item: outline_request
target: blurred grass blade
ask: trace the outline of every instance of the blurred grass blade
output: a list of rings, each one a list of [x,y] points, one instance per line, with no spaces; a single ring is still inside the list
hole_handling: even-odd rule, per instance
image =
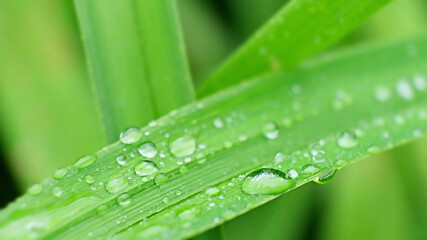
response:
[[[426,82],[427,70],[427,37],[420,37],[396,44],[373,48],[360,48],[325,57],[307,64],[297,71],[257,78],[176,111],[141,129],[141,133],[147,133],[131,144],[115,143],[84,159],[40,184],[30,188],[28,193],[0,212],[0,235],[2,239],[35,238],[80,239],[84,238],[141,239],[172,239],[189,237],[222,223],[270,200],[287,191],[313,180],[326,181],[332,172],[361,158],[410,140],[426,132],[427,106]],[[262,186],[272,182],[272,188]]]
[[[81,61],[83,53],[80,48],[78,35],[76,31],[72,17],[74,10],[73,5],[66,1],[42,0],[37,2],[31,1],[1,1],[0,8],[0,126],[3,148],[7,156],[8,163],[18,185],[24,190],[29,186],[51,175],[52,171],[61,166],[69,165],[78,157],[85,153],[95,151],[107,143],[103,136],[90,88],[84,72],[84,67]],[[71,17],[66,16],[70,13]]]
[[[290,70],[303,60],[321,51],[335,43],[373,13],[392,0],[350,0],[346,1],[326,0],[293,0],[279,11],[226,61],[219,68],[198,90],[198,95],[205,96],[249,78],[270,72]]]
[[[75,0],[77,11],[85,45],[92,79],[94,83],[107,133],[110,142],[116,141],[121,130],[130,126],[140,126],[172,109],[190,101],[193,97],[190,78],[186,63],[180,31],[178,25],[174,1],[138,1],[129,0],[117,1],[109,0],[105,1],[97,0],[93,1]]]

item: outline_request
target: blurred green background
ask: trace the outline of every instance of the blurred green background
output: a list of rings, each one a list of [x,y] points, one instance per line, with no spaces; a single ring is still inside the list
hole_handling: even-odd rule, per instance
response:
[[[89,80],[72,0],[0,0],[0,142],[1,146],[0,177],[0,206],[3,207],[18,196],[30,185],[52,174],[55,169],[66,166],[82,155],[95,151],[108,143],[102,131],[102,125]],[[308,184],[224,225],[221,231],[224,239],[427,239],[427,157],[424,149],[427,139],[423,139],[361,161],[341,171],[329,185]],[[189,59],[195,86],[211,73],[220,62],[256,30],[270,16],[287,2],[283,0],[241,0],[178,0]],[[427,32],[427,0],[395,0],[384,8],[341,42],[336,48],[366,42],[388,41]]]

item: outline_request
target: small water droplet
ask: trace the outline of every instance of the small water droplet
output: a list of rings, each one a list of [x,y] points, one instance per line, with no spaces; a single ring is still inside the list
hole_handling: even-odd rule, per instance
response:
[[[121,132],[120,137],[120,141],[125,144],[131,144],[136,142],[141,138],[143,134],[138,128],[132,127]]]
[[[155,179],[154,178],[156,184],[159,185],[163,184],[167,182],[168,182],[168,176],[164,174],[160,174],[156,176]]]
[[[411,86],[410,85],[406,80],[399,80],[399,81],[396,86],[396,90],[399,96],[408,101],[413,99],[414,97],[414,93]]]
[[[99,208],[98,206],[96,210],[98,214],[99,214],[106,211],[109,207],[108,205],[102,204],[104,205],[100,205]]]
[[[285,173],[279,170],[270,168],[263,168],[258,170],[254,171],[247,175],[242,184],[242,189],[245,193],[250,194],[260,194],[273,195],[277,194],[282,193],[294,187],[295,187],[295,182],[291,179],[287,179]]]
[[[297,177],[299,176],[297,171],[293,169],[290,169],[287,174],[287,177],[293,179],[299,178]]]
[[[54,196],[58,197],[63,196],[61,195],[65,192],[61,189],[63,188],[58,187],[54,187],[53,190],[53,192]]]
[[[87,155],[76,161],[77,162],[73,165],[79,170],[80,170],[90,165],[96,160],[96,156],[94,155]]]
[[[384,87],[378,87],[375,92],[375,98],[380,102],[385,102],[390,99],[391,95],[391,91],[388,88]]]
[[[43,188],[43,185],[39,184],[35,184],[28,189],[28,193],[31,195],[37,195],[42,192]]]
[[[185,166],[181,166],[179,169],[180,173],[184,173],[188,172],[188,168]]]
[[[338,160],[337,160],[335,164],[338,168],[341,168],[348,164],[348,162],[346,160],[342,159]]]
[[[190,207],[183,209],[179,211],[178,216],[182,221],[188,221],[192,220],[197,217],[197,216],[200,212],[200,208],[197,206],[190,206]]]
[[[148,176],[158,171],[159,170],[155,164],[153,162],[149,161],[142,161],[142,162],[137,164],[134,169],[136,174],[139,176]]]
[[[321,176],[315,178],[314,182],[318,183],[319,184],[324,184],[330,182],[335,175],[337,171],[338,170],[333,170],[331,171],[330,171],[321,175]]]
[[[217,128],[222,128],[224,125],[222,120],[218,117],[213,120],[213,125]]]
[[[286,156],[282,153],[280,152],[276,154],[274,159],[275,163],[279,163],[283,162],[286,158]]]
[[[105,183],[105,188],[108,192],[112,193],[116,193],[128,187],[128,183],[127,182],[124,178],[121,177],[113,179],[106,184]]]
[[[95,180],[94,179],[91,175],[86,175],[84,178],[86,183],[90,184],[94,183]]]
[[[216,187],[211,187],[207,189],[206,188],[205,194],[207,194],[209,196],[215,196],[221,191]]]
[[[166,195],[165,197],[163,197],[162,201],[164,202],[162,203],[168,204],[169,203],[169,199]]]
[[[263,128],[263,132],[265,137],[269,139],[276,139],[278,137],[279,131],[279,130],[276,124],[272,122],[268,122]]]
[[[117,199],[118,204],[122,206],[124,206],[130,203],[131,202],[131,198],[129,194],[125,193],[123,194],[121,194]]]
[[[368,153],[373,154],[380,152],[381,149],[377,146],[370,146],[367,150]]]
[[[124,155],[120,155],[116,157],[116,160],[118,164],[122,166],[126,165],[126,163],[127,163]]]
[[[68,171],[64,168],[59,168],[61,169],[57,169],[54,174],[53,177],[58,180],[63,178],[67,172]]]
[[[196,146],[196,140],[192,137],[188,135],[182,137],[180,137],[173,141],[170,145],[170,150],[173,155],[177,157],[182,157],[190,155],[194,153]]]
[[[416,89],[422,91],[426,89],[427,85],[426,79],[422,76],[420,75],[418,75],[414,77],[413,82]]]
[[[314,174],[318,172],[319,172],[319,168],[313,165],[307,165],[303,167],[302,172],[308,174]]]
[[[152,158],[153,157],[157,154],[157,150],[156,146],[152,143],[150,142],[146,142],[148,143],[145,143],[138,148],[139,153],[144,157],[148,158]]]
[[[349,132],[344,132],[338,139],[338,145],[343,148],[352,148],[356,146],[357,146],[358,142],[356,136],[353,134]]]

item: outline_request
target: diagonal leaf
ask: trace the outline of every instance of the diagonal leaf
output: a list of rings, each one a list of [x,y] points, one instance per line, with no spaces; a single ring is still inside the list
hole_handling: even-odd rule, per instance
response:
[[[130,126],[140,126],[157,117],[177,107],[189,102],[194,98],[189,74],[184,53],[182,41],[176,15],[175,1],[153,1],[125,0],[121,1],[107,0],[97,0],[93,1],[75,0],[77,11],[85,45],[91,73],[108,137],[110,142],[115,142],[120,131]]]
[[[276,197],[279,193],[288,191],[366,156],[413,139],[426,131],[427,107],[426,81],[427,69],[427,37],[420,37],[402,43],[374,48],[362,48],[323,58],[291,73],[282,73],[258,78],[175,111],[141,129],[141,133],[146,133],[139,140],[127,145],[117,142],[68,168],[63,178],[57,171],[56,176],[30,188],[28,193],[0,212],[0,239],[35,238],[80,239],[90,237],[121,239],[172,239],[192,236],[232,218]],[[266,187],[257,181],[261,177],[273,177],[272,188]],[[253,174],[262,174],[252,182],[248,181]],[[267,172],[259,168],[274,168]]]
[[[321,51],[335,43],[373,13],[391,0],[350,0],[346,1],[324,0],[313,1],[309,0],[294,0],[284,7],[275,15],[229,58],[198,90],[198,95],[205,96],[227,87],[231,86],[249,78],[270,72],[290,70],[303,60]]]

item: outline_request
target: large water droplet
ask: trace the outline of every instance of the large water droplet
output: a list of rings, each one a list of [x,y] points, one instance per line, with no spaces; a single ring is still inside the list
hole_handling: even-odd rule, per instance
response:
[[[96,156],[94,155],[88,155],[86,156],[85,156],[76,161],[77,162],[73,165],[79,170],[80,170],[90,165],[96,160]]]
[[[318,172],[319,172],[319,168],[313,165],[307,165],[302,168],[302,172],[308,174],[314,174]]]
[[[121,132],[120,137],[120,141],[125,144],[131,144],[136,142],[141,138],[143,134],[138,128],[132,127]]]
[[[28,189],[28,193],[31,195],[36,195],[42,192],[43,188],[43,185],[39,184],[35,184]]]
[[[215,196],[221,191],[216,187],[209,187],[211,188],[206,189],[205,193],[209,196]]]
[[[116,157],[116,160],[118,164],[122,166],[126,165],[127,161],[126,163],[126,159],[124,155],[120,155]]]
[[[276,139],[278,137],[279,131],[279,130],[276,124],[272,122],[268,122],[263,128],[263,132],[265,137],[269,139]]]
[[[68,171],[64,168],[59,168],[61,169],[57,169],[54,174],[53,177],[58,180],[63,178],[67,172]]]
[[[196,142],[194,138],[188,135],[178,138],[172,142],[171,142],[170,146],[170,150],[173,155],[177,157],[182,157],[190,155],[194,153],[196,146]]]
[[[324,184],[330,182],[335,175],[337,171],[338,170],[333,170],[331,171],[330,171],[321,175],[321,176],[315,178],[314,182],[318,183],[319,184]]]
[[[147,158],[151,158],[155,156],[157,154],[157,150],[156,146],[152,143],[150,142],[146,142],[148,143],[145,143],[138,148],[139,153],[143,156]]]
[[[130,203],[131,202],[131,198],[129,194],[125,193],[123,194],[121,194],[117,199],[118,204],[122,206],[124,206]]]
[[[142,162],[137,164],[134,169],[136,174],[139,176],[148,176],[158,171],[159,170],[153,162],[149,161],[142,161]]]
[[[106,184],[105,187],[106,190],[111,193],[116,193],[126,188],[128,185],[127,181],[123,178],[122,177],[118,177],[118,178],[113,179]]]
[[[247,175],[242,184],[242,189],[245,193],[250,194],[262,194],[273,195],[278,194],[295,187],[295,182],[291,179],[287,179],[285,173],[279,170],[270,168],[263,168],[258,170],[254,171]]]
[[[349,132],[344,132],[338,139],[338,145],[343,148],[352,148],[356,146],[357,146],[358,142],[356,136],[353,134]]]

